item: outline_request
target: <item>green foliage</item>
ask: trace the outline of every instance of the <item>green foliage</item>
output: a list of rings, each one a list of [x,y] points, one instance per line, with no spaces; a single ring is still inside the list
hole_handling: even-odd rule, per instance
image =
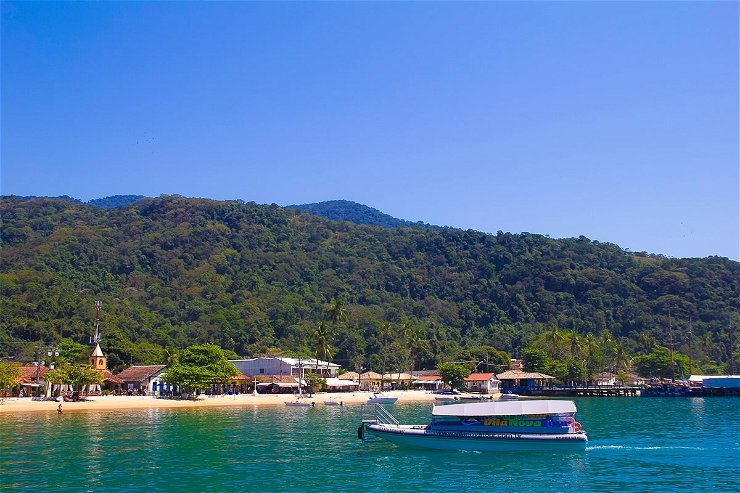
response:
[[[387,228],[410,227],[434,227],[427,224],[403,220],[395,218],[376,209],[350,201],[344,200],[334,200],[317,203],[287,206],[289,207],[337,221],[348,221],[357,224],[378,226]]]
[[[103,380],[101,374],[97,371],[93,369],[88,365],[68,364],[49,371],[45,374],[44,379],[48,382],[66,384],[72,384],[77,391],[81,390],[83,386],[91,384],[103,385]]]
[[[239,374],[238,370],[229,362],[221,348],[213,344],[192,345],[171,358],[163,380],[170,384],[193,390],[204,390],[216,383],[224,383],[233,376]]]
[[[213,343],[236,355],[249,356],[278,349],[286,353],[316,354],[310,331],[322,319],[333,329],[333,361],[350,368],[432,368],[441,361],[460,360],[459,355],[487,345],[516,357],[530,344],[544,350],[555,361],[582,360],[591,376],[605,368],[624,368],[633,354],[649,354],[654,343],[668,344],[667,313],[672,313],[677,351],[725,369],[739,337],[728,332],[728,315],[736,328],[740,322],[740,264],[723,258],[677,259],[625,252],[617,246],[579,238],[556,240],[537,235],[404,227],[391,229],[333,221],[281,207],[165,196],[155,199],[143,199],[120,208],[102,209],[64,199],[2,197],[0,201],[0,314],[0,356],[33,357],[32,347],[69,341],[79,344],[90,339],[96,298],[104,302],[102,318],[103,348],[114,372],[130,364],[164,363],[168,355],[192,344]],[[688,318],[693,319],[692,338],[688,337]],[[329,308],[341,301],[336,317]],[[383,322],[390,324],[390,334],[383,330]],[[80,352],[69,360],[84,360]],[[412,337],[403,326],[417,331]]]
[[[524,362],[524,369],[528,372],[537,372],[546,373],[549,364],[552,360],[544,350],[533,347],[529,347],[522,351],[522,358]]]
[[[8,388],[15,388],[17,385],[17,381],[22,375],[18,365],[14,363],[0,362],[0,389],[5,394]]]
[[[307,372],[304,376],[304,381],[305,379],[307,385],[310,387],[312,392],[316,392],[323,387],[326,383],[326,379],[318,375],[311,372]]]
[[[669,349],[659,345],[655,345],[652,352],[646,355],[638,356],[634,358],[634,366],[640,376],[646,377],[669,378],[687,378],[689,375],[689,360],[688,356],[675,352],[671,353]]]
[[[440,373],[443,382],[453,389],[465,389],[465,378],[469,376],[471,372],[464,366],[452,363],[441,363],[436,366]]]

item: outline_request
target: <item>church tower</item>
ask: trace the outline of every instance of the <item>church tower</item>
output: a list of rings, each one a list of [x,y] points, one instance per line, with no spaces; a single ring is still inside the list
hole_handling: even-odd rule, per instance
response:
[[[89,362],[91,366],[94,370],[107,370],[107,360],[103,353],[99,343],[97,343],[95,348],[89,358]]]
[[[95,330],[95,334],[91,341],[91,342],[95,344],[95,348],[90,356],[88,360],[92,368],[99,371],[103,370],[107,370],[107,360],[103,353],[99,343],[101,338],[99,329],[100,319],[100,315],[102,304],[100,301],[96,301],[95,304],[96,311]]]

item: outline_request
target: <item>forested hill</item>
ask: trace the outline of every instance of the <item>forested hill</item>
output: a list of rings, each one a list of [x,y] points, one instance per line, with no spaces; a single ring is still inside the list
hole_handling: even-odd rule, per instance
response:
[[[434,226],[421,222],[413,222],[396,218],[371,207],[354,202],[345,200],[332,200],[317,203],[287,206],[289,207],[337,221],[348,221],[357,224],[371,225],[389,228],[408,227],[425,227],[436,228],[439,226]]]
[[[6,197],[0,202],[0,356],[31,356],[38,343],[86,342],[91,334],[95,299],[103,300],[102,331],[111,366],[163,362],[170,351],[198,342],[214,342],[241,355],[287,351],[306,354],[312,351],[311,333],[332,299],[344,299],[348,315],[337,327],[335,360],[348,367],[379,364],[378,356],[390,331],[403,323],[420,328],[425,344],[417,365],[429,368],[439,361],[469,358],[475,348],[492,346],[515,356],[539,334],[557,327],[584,334],[610,334],[633,354],[648,350],[655,341],[667,346],[670,336],[686,352],[689,319],[693,320],[693,353],[696,360],[728,361],[728,320],[737,325],[740,302],[740,264],[723,258],[675,259],[626,253],[618,247],[581,238],[556,240],[533,234],[489,234],[449,229],[409,228],[391,229],[332,221],[289,208],[176,197],[147,198],[123,208],[103,209],[59,199],[22,200]],[[672,334],[668,333],[668,311],[672,316]]]

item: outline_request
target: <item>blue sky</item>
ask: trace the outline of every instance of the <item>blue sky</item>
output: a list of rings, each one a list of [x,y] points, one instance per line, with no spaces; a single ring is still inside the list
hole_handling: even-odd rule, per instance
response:
[[[85,200],[117,194],[172,194],[285,205],[339,199],[358,201],[400,218],[485,231],[532,232],[557,238],[583,235],[628,249],[681,257],[723,256],[740,260],[739,3],[718,2],[264,3],[2,3],[2,134],[0,192],[6,195],[69,195]]]

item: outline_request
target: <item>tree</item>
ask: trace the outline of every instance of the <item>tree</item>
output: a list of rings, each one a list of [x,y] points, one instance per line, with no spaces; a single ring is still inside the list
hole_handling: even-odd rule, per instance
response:
[[[192,345],[171,358],[164,379],[169,384],[179,386],[189,390],[204,390],[216,383],[223,383],[240,372],[228,361],[222,349],[214,344]]]
[[[332,300],[332,301],[327,312],[328,319],[336,326],[340,322],[346,318],[347,311],[344,307],[345,303],[343,299],[337,299]]]
[[[326,379],[317,374],[311,373],[306,373],[304,377],[305,382],[309,387],[312,393],[313,393],[325,385],[326,385]]]
[[[530,347],[523,350],[522,354],[524,362],[524,369],[529,372],[542,372],[544,373],[548,365],[549,358],[546,352],[540,348]]]
[[[17,386],[17,381],[21,378],[22,374],[17,364],[12,363],[0,362],[0,388],[7,397],[8,388],[13,388]]]
[[[454,390],[457,389],[463,389],[465,385],[464,379],[470,375],[470,371],[462,365],[451,363],[439,363],[437,367],[444,383]]]
[[[669,349],[655,344],[651,353],[635,357],[633,361],[634,366],[640,376],[647,377],[670,378],[677,377],[688,376],[688,356],[682,354],[674,351],[672,357]]]
[[[103,383],[102,375],[88,365],[68,364],[47,372],[44,378],[47,382],[72,385],[76,393],[81,392],[84,386],[93,384],[102,385]]]
[[[391,341],[395,335],[392,324],[389,322],[383,322],[380,327],[379,334],[381,338],[383,346],[381,347],[382,359],[381,387],[383,391],[383,378],[385,374],[387,366],[388,355],[389,347],[389,341]]]
[[[314,354],[318,361],[320,354],[326,362],[327,374],[329,367],[329,361],[334,355],[334,347],[332,346],[334,335],[333,330],[326,324],[322,321],[319,321],[313,331],[313,340],[315,349]]]
[[[579,383],[583,381],[586,377],[586,368],[584,363],[580,360],[573,358],[566,361],[566,379],[574,383]]]

